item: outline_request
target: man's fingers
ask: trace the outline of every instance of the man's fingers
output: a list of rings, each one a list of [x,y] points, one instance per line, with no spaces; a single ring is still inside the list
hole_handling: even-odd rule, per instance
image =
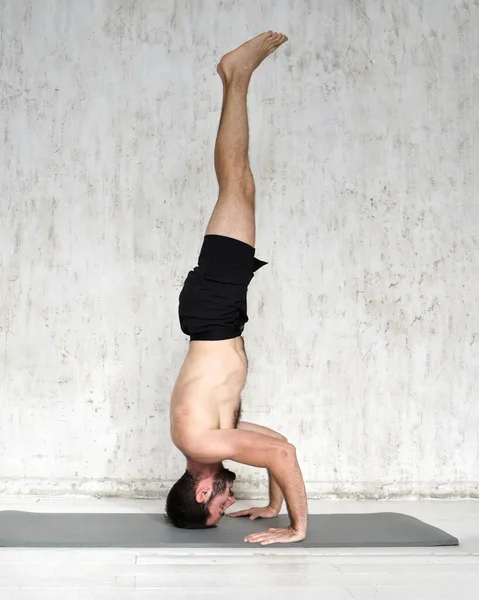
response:
[[[240,511],[235,512],[231,513],[228,513],[228,516],[231,517],[236,517],[247,516],[251,513],[250,512],[249,510],[242,510]]]
[[[282,540],[283,539],[279,536],[273,536],[261,542],[261,545],[267,545],[275,543],[280,543]]]
[[[251,534],[244,538],[244,541],[248,542],[255,543],[259,542],[266,538],[269,534],[268,535],[266,532]]]
[[[250,534],[244,538],[244,541],[255,541],[259,539],[261,537],[265,535],[264,531],[263,533],[260,533]]]
[[[289,541],[290,537],[289,535],[285,534],[284,530],[276,528],[271,528],[265,532],[256,533],[248,535],[244,540],[245,542],[252,543],[258,543],[262,545],[269,545],[269,544],[285,542]]]
[[[275,543],[281,540],[281,536],[277,535],[279,534],[264,533],[264,534],[254,538],[249,538],[247,541],[250,543],[260,543],[261,545],[272,544],[270,543]]]
[[[260,544],[269,543],[274,543],[279,540],[282,536],[275,533],[263,532],[261,533],[251,534],[244,539],[245,542],[254,543],[262,543]]]

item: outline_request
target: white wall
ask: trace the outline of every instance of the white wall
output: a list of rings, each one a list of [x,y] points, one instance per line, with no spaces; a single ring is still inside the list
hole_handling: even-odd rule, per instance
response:
[[[221,54],[267,28],[286,31],[291,41],[255,75],[250,100],[253,169],[257,179],[258,255],[271,263],[252,282],[246,341],[251,369],[244,400],[245,418],[280,429],[297,445],[311,496],[479,495],[479,315],[478,310],[479,2],[458,0],[240,1],[1,0],[0,5],[1,46],[1,171],[0,493],[83,493],[143,495],[163,493],[185,466],[169,438],[169,396],[188,343],[177,325],[177,297],[185,274],[194,265],[216,193],[212,156],[221,98],[215,66]],[[253,469],[239,468],[242,494],[265,493],[264,476]]]

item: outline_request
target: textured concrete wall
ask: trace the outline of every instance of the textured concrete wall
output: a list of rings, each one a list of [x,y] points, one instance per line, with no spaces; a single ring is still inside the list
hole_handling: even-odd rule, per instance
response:
[[[288,32],[291,42],[257,72],[251,89],[251,158],[258,185],[258,255],[271,263],[252,282],[246,341],[252,371],[244,397],[245,418],[280,429],[297,445],[310,495],[479,495],[478,167],[479,163],[479,1],[448,0],[250,1],[128,0],[0,0],[1,102],[0,492],[135,494],[161,493],[183,470],[183,460],[169,440],[168,399],[188,343],[176,323],[177,298],[184,275],[195,263],[204,228],[217,195],[212,156],[221,98],[215,66],[222,53],[267,28]],[[253,469],[239,468],[242,493],[263,494],[265,477]]]

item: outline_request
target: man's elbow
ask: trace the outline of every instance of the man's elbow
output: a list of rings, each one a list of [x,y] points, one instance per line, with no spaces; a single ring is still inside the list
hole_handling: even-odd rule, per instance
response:
[[[289,471],[294,468],[296,462],[297,464],[296,451],[296,447],[288,442],[284,442],[278,439],[277,443],[272,446],[267,453],[267,458],[264,465],[273,475],[279,476],[281,472]]]
[[[278,450],[278,454],[282,461],[288,462],[296,460],[296,449],[294,445],[286,441],[286,442],[282,443],[280,448]]]

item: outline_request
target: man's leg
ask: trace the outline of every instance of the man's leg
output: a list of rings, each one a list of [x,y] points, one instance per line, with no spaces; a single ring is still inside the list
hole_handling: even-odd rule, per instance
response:
[[[206,234],[217,234],[237,239],[255,247],[255,187],[248,156],[249,134],[247,111],[247,93],[251,77],[254,71],[264,59],[286,41],[288,37],[277,33],[269,32],[260,35],[224,56],[217,69],[223,83],[223,107],[215,150],[215,168],[219,186],[219,197],[206,230]]]

